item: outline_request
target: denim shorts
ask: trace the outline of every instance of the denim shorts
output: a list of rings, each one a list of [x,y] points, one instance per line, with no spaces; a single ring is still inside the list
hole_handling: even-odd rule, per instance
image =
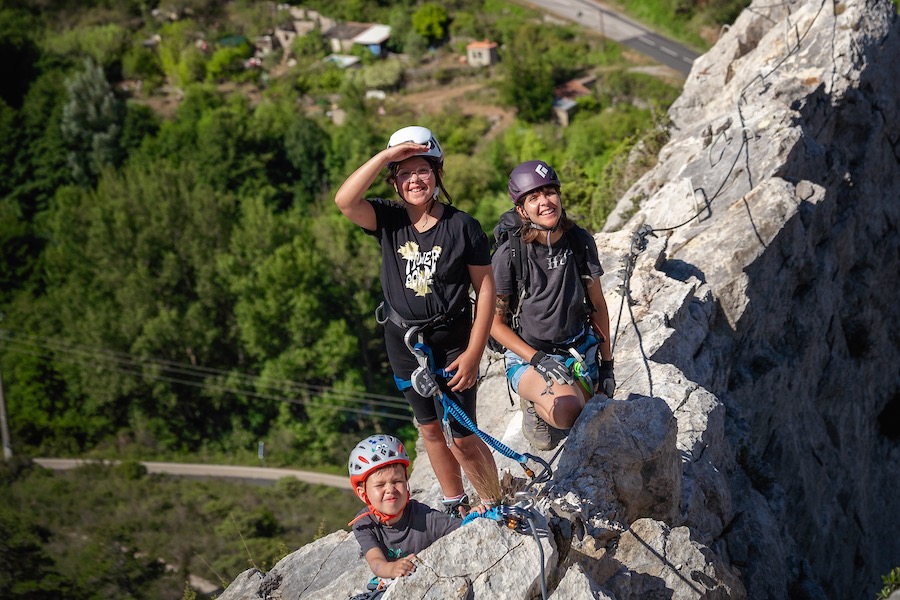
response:
[[[583,373],[588,381],[588,385],[592,390],[596,390],[599,368],[597,362],[598,341],[593,337],[588,346],[578,349],[583,357],[583,361],[587,369],[587,373]],[[529,362],[511,351],[507,350],[505,356],[506,372],[508,380],[514,392],[518,393],[518,387],[521,377],[530,366]],[[570,354],[566,355],[560,354],[547,354],[573,370],[574,364],[574,357]]]

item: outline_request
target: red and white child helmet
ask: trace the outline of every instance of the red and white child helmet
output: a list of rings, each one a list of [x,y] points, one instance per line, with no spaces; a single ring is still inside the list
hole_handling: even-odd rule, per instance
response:
[[[358,443],[351,453],[348,466],[351,484],[354,489],[358,486],[363,484],[368,476],[376,470],[392,464],[401,464],[408,469],[410,465],[410,460],[401,441],[394,436],[383,434],[370,436]]]

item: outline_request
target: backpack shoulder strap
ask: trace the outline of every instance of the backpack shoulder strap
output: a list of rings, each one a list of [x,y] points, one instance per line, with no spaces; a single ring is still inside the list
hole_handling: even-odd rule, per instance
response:
[[[521,300],[527,292],[528,275],[527,258],[527,251],[526,244],[523,242],[520,228],[509,233],[509,244],[510,266],[512,273],[515,288],[514,294],[511,294],[510,301],[510,310],[515,314],[517,314]]]
[[[580,228],[576,226],[565,232],[569,240],[569,244],[575,259],[580,279],[584,288],[585,300],[589,307],[593,308],[588,291],[588,282],[591,278],[587,262],[588,253],[587,244],[581,240],[578,234]]]

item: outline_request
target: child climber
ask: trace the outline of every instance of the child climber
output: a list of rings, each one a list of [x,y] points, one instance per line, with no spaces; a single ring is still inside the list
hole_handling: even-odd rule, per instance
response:
[[[351,484],[357,495],[367,505],[350,524],[370,569],[377,578],[392,579],[409,575],[415,571],[415,555],[439,538],[460,527],[461,520],[433,509],[410,498],[407,472],[410,462],[402,443],[395,437],[388,435],[373,435],[361,441],[352,451],[349,458],[349,471]]]
[[[479,366],[491,325],[494,291],[488,239],[475,218],[449,205],[451,201],[443,184],[443,150],[429,129],[411,125],[393,133],[386,147],[353,172],[338,189],[334,201],[345,216],[381,243],[381,282],[385,300],[381,310],[387,354],[397,383],[412,408],[430,461],[444,496],[443,503],[449,513],[463,517],[469,509],[462,477],[463,470],[486,506],[499,499],[499,480],[493,456],[484,442],[455,418],[446,418],[442,400],[445,396],[454,402],[476,423],[476,385]],[[399,198],[399,202],[362,197],[383,170]],[[470,288],[475,291],[475,310],[473,315]]]
[[[559,441],[547,425],[562,431],[571,428],[589,398],[598,390],[611,397],[615,387],[609,331],[608,310],[599,280],[602,273],[595,241],[591,235],[568,218],[563,207],[560,182],[554,169],[540,159],[519,164],[510,174],[508,186],[509,195],[523,224],[520,234],[527,283],[524,290],[517,290],[511,267],[512,236],[498,247],[492,261],[498,299],[490,335],[506,348],[507,379],[519,396],[523,414],[523,433],[531,445],[540,450],[552,449]],[[514,319],[510,319],[510,297],[516,303]]]

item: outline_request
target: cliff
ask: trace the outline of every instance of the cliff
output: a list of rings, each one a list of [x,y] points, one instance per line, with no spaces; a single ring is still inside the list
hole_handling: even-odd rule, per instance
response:
[[[497,456],[510,490],[527,488],[535,494],[534,525],[525,535],[480,518],[422,552],[417,574],[394,583],[383,598],[537,598],[545,590],[551,599],[742,598],[871,599],[881,587],[881,576],[900,563],[900,500],[894,492],[900,477],[900,370],[897,366],[900,191],[900,27],[894,6],[886,0],[832,3],[799,0],[778,3],[756,0],[695,65],[670,113],[670,138],[657,163],[622,199],[597,241],[606,272],[602,281],[612,316],[618,389],[612,400],[599,395],[589,403],[559,454],[534,453],[553,462],[553,480],[533,486],[515,461]],[[220,598],[344,598],[361,591],[370,574],[351,534],[340,530],[290,554],[269,572],[246,571]],[[528,451],[497,358],[486,354],[479,398],[479,424],[511,448]],[[433,504],[439,492],[422,451],[411,480],[415,497]]]

